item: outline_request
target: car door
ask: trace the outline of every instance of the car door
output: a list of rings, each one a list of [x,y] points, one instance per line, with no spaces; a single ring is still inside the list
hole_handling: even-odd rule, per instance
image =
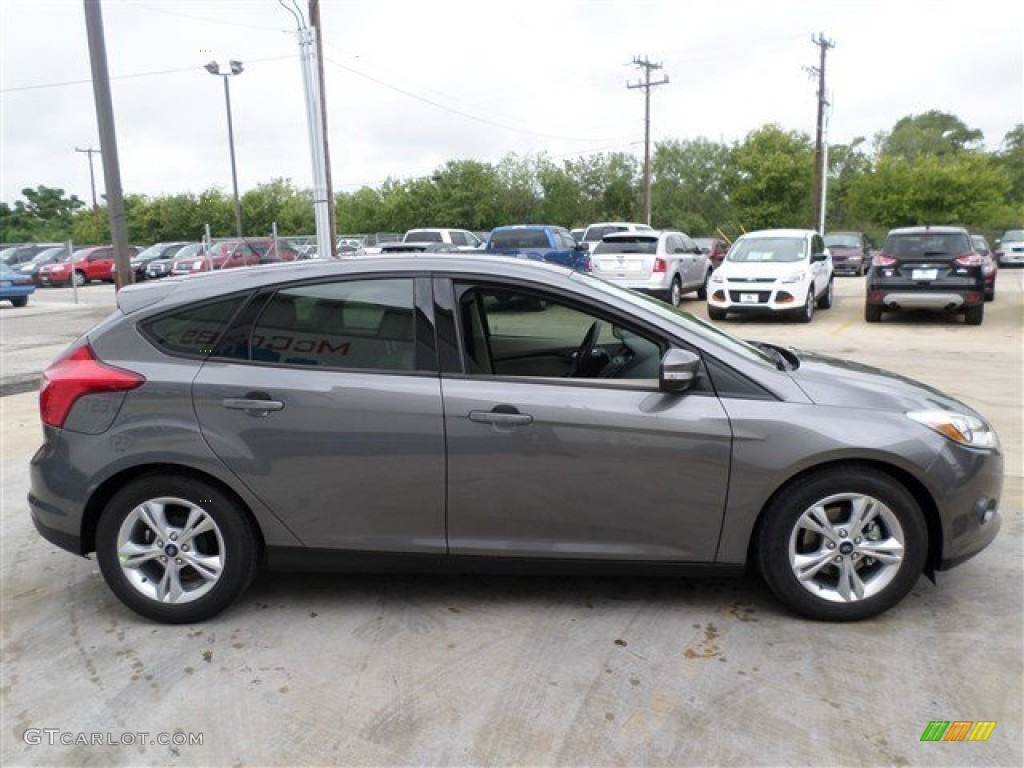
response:
[[[86,265],[86,272],[88,280],[107,280],[111,278],[114,261],[112,248],[97,248],[88,255]]]
[[[205,439],[224,464],[308,546],[331,549],[444,554],[445,458],[441,396],[430,322],[413,301],[416,288],[429,292],[429,283],[398,275],[384,279],[343,279],[285,288],[249,305],[224,336],[214,355],[203,365],[193,384],[195,410]]]
[[[814,292],[816,297],[823,296],[827,290],[832,274],[832,261],[822,237],[817,234],[813,234],[810,241],[811,261],[811,268],[814,279]],[[826,253],[826,259],[821,261],[815,261],[813,257],[815,253]]]
[[[555,294],[492,283],[446,282],[435,290],[439,297],[449,290],[452,309],[437,316],[453,318],[460,341],[458,366],[446,366],[442,376],[448,455],[448,541],[451,554],[513,557],[701,562],[714,560],[725,500],[731,439],[728,417],[707,383],[686,394],[664,394],[657,386],[659,362],[669,343],[630,319],[571,303]],[[584,337],[594,336],[590,352],[579,350]]]

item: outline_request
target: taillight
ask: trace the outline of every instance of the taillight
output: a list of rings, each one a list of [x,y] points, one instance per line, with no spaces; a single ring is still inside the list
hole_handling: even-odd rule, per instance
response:
[[[660,258],[656,258],[654,265],[653,271],[656,273],[665,273],[667,270],[667,263],[664,259]]]
[[[956,257],[953,261],[958,265],[966,267],[970,267],[981,266],[985,264],[985,260],[983,256],[973,252],[970,252]]]
[[[145,384],[145,378],[136,373],[104,364],[96,357],[88,343],[55,361],[43,374],[43,384],[40,394],[40,413],[42,422],[54,427],[62,428],[71,409],[79,398],[93,393],[128,391]]]
[[[874,256],[872,262],[874,266],[883,267],[887,267],[894,266],[897,262],[896,258],[880,253]]]

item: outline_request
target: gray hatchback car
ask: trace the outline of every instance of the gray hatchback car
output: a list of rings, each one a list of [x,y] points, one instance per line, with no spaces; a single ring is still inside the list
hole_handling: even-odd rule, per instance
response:
[[[954,566],[982,550],[998,534],[1003,461],[997,437],[982,415],[941,392],[893,374],[789,348],[745,342],[659,302],[576,271],[500,257],[420,254],[292,263],[141,284],[118,292],[118,310],[71,346],[46,372],[39,402],[46,439],[31,461],[30,513],[42,536],[77,555],[95,552],[105,580],[127,607],[164,622],[198,622],[223,610],[245,591],[258,568],[455,570],[642,569],[675,573],[737,570],[755,564],[778,599],[797,613],[822,620],[862,620],[894,606],[926,574]]]

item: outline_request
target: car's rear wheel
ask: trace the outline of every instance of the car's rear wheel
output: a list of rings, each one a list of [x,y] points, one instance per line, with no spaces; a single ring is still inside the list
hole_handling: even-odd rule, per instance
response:
[[[25,307],[28,302],[28,296],[21,296],[19,297],[12,297],[11,300],[12,306],[16,308]]]
[[[968,325],[978,325],[982,324],[984,316],[984,303],[967,307],[964,314],[965,318],[965,323]]]
[[[871,323],[880,322],[882,318],[883,310],[882,306],[879,305],[865,304],[864,313],[864,317],[865,321]]]
[[[708,308],[708,315],[710,320],[717,321],[722,321],[726,319],[727,315],[727,310],[716,308],[709,305]]]
[[[994,285],[991,290],[986,291],[984,294],[984,301],[989,302],[994,301],[995,295],[995,290]]]
[[[918,503],[903,485],[885,473],[858,465],[840,470],[828,469],[806,476],[784,488],[765,511],[758,531],[758,558],[761,571],[772,592],[791,610],[816,620],[841,621],[859,620],[879,614],[901,601],[917,582],[927,559],[928,537],[926,524]]]
[[[817,305],[818,309],[826,310],[831,308],[834,302],[834,279],[830,279],[825,292],[818,300]]]
[[[192,478],[152,475],[136,480],[115,494],[100,517],[96,537],[97,559],[106,582],[118,598],[134,611],[153,620],[169,623],[190,623],[204,620],[222,611],[244,592],[254,575],[258,557],[257,538],[246,511],[231,497],[213,485]]]
[[[677,274],[673,279],[668,294],[668,302],[674,307],[678,307],[682,299],[682,290],[680,278]]]

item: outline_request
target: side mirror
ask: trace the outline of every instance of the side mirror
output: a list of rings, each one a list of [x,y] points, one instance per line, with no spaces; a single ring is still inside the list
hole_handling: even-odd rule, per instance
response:
[[[587,244],[582,242],[577,242],[574,247],[573,250],[581,252],[588,252],[589,248]]]
[[[827,258],[827,254],[824,252],[820,252],[812,254],[811,258],[811,262],[824,262]]]
[[[662,357],[659,368],[659,389],[664,392],[683,392],[690,388],[696,380],[700,369],[701,361],[698,355],[686,350],[673,348],[668,350]]]

